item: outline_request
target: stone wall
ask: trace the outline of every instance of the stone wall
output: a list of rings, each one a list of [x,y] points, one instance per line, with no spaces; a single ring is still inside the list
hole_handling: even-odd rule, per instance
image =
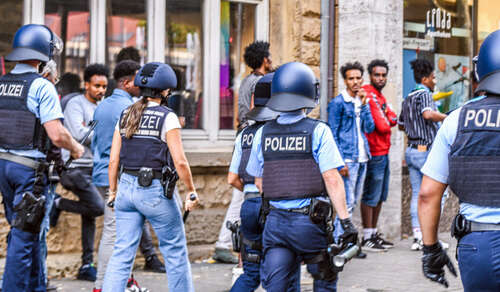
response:
[[[381,1],[365,0],[338,0],[338,7],[337,18],[338,23],[337,38],[337,61],[339,67],[346,62],[359,61],[366,67],[369,62],[374,59],[385,59],[389,64],[388,83],[383,92],[392,108],[398,112],[402,99],[402,49],[403,27],[403,2],[398,0],[385,0]],[[388,201],[384,204],[378,226],[388,237],[399,238],[401,225],[401,194],[402,190],[401,179],[401,170],[404,150],[403,145],[403,134],[394,128],[391,139],[390,162],[391,172],[389,196]],[[341,75],[338,71],[336,81],[339,91],[346,88]],[[364,77],[365,83],[369,82],[368,75],[365,71]]]

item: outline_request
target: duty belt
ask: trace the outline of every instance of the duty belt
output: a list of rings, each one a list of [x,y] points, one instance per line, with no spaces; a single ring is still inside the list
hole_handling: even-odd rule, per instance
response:
[[[488,231],[500,231],[500,224],[485,223],[481,223],[470,221],[470,230],[471,232]]]
[[[126,173],[131,175],[134,176],[138,177],[139,175],[139,170],[123,169],[123,173]],[[162,172],[159,170],[153,170],[153,179],[162,179]]]
[[[255,198],[261,198],[261,194],[257,192],[249,192],[244,194],[244,200]]]
[[[309,213],[310,206],[309,205],[301,208],[291,208],[287,209],[274,207],[274,206],[270,204],[270,209],[273,210],[279,210],[288,212],[304,214],[304,215],[308,215]]]
[[[0,159],[6,160],[23,165],[25,166],[36,170],[40,166],[40,162],[34,159],[29,158],[22,156],[6,152],[0,152]]]

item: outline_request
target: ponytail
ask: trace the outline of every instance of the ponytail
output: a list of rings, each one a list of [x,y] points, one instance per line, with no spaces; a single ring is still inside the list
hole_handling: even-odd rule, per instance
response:
[[[125,130],[125,137],[130,139],[138,129],[142,115],[148,103],[148,99],[145,97],[143,97],[134,103],[124,115],[123,119],[122,119],[120,127]]]

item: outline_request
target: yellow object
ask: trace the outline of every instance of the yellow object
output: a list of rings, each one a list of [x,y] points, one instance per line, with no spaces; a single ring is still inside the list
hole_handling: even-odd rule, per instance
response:
[[[437,92],[433,94],[433,100],[436,101],[437,101],[450,96],[454,93],[453,91],[449,91],[447,92]]]

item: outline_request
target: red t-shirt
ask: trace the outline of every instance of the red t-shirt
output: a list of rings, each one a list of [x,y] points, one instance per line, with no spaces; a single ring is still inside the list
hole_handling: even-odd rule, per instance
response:
[[[369,104],[371,112],[375,125],[375,130],[371,133],[365,133],[369,144],[371,156],[387,155],[391,144],[390,140],[391,132],[391,128],[397,124],[397,115],[387,104],[385,97],[376,89],[370,84],[363,86],[369,98]]]

